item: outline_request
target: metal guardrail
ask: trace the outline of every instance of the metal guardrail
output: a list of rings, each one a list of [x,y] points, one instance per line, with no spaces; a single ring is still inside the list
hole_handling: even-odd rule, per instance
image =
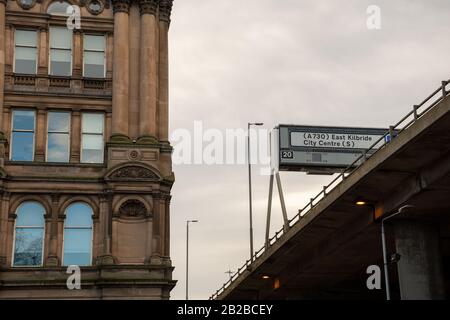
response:
[[[308,214],[321,200],[363,164],[367,159],[390,143],[394,138],[400,134],[448,96],[450,92],[446,90],[446,86],[450,84],[450,80],[442,81],[440,87],[418,105],[414,105],[412,110],[394,125],[390,126],[388,131],[368,148],[351,164],[339,174],[314,197],[310,199],[310,202],[301,209],[298,212],[293,218],[289,220],[289,229],[299,222],[303,216]],[[208,299],[212,300],[215,299],[227,289],[245,270],[249,270],[250,265],[259,258],[263,256],[268,250],[272,246],[285,235],[284,227],[276,232],[274,236],[269,239],[269,247],[264,246],[254,253],[253,257],[253,261],[249,260],[231,276],[229,280]],[[375,148],[382,141],[384,142],[381,147]],[[373,153],[369,154],[373,149]]]

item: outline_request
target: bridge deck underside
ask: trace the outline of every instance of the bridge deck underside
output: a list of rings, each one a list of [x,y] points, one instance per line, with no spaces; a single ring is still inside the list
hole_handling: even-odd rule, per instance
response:
[[[219,296],[219,299],[342,299],[347,298],[380,299],[384,298],[384,292],[380,290],[369,291],[366,286],[366,268],[370,265],[382,265],[382,252],[379,217],[395,212],[400,207],[407,204],[415,206],[394,219],[415,219],[437,223],[442,227],[440,235],[445,267],[449,271],[450,241],[450,99],[447,97],[389,144],[369,159],[316,206],[295,225],[260,258]],[[392,290],[394,298],[398,295],[398,290],[395,263],[390,268]],[[388,224],[387,231],[389,253],[395,252],[393,231]],[[374,206],[359,207],[355,205],[355,199],[363,199]],[[262,279],[262,275],[269,275],[270,279]],[[444,278],[449,281],[448,271]]]

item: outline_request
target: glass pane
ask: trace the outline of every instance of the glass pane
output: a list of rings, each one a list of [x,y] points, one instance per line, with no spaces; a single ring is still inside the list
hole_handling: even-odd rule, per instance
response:
[[[13,132],[12,141],[12,152],[11,159],[14,161],[33,161],[33,143],[34,133],[30,132]]]
[[[91,255],[92,233],[92,229],[65,229],[64,232],[64,265],[73,265],[84,266],[91,265]]]
[[[74,203],[67,208],[66,215],[65,227],[92,227],[92,218],[93,212],[90,206],[84,203]]]
[[[28,229],[16,228],[15,239],[15,243],[14,266],[40,266],[42,263],[42,249],[44,232],[44,228]]]
[[[15,33],[15,41],[16,45],[29,46],[36,47],[37,41],[37,33],[36,31],[22,30],[16,30]]]
[[[84,49],[87,50],[91,50],[104,51],[105,49],[105,38],[104,36],[90,35],[84,35]]]
[[[37,52],[35,48],[16,47],[15,56],[15,73],[32,74],[36,74],[36,60]]]
[[[71,49],[72,47],[72,32],[70,29],[64,28],[50,28],[50,48]]]
[[[48,137],[47,162],[69,162],[69,135],[65,133],[49,133]]]
[[[30,226],[37,227],[43,227],[45,220],[44,221],[45,209],[39,203],[35,202],[26,202],[21,204],[18,208],[16,212],[17,215],[16,224],[17,227],[21,227],[25,226],[32,227]]]
[[[51,132],[69,132],[70,114],[71,113],[63,112],[49,112],[48,115],[48,131]]]
[[[56,1],[51,4],[50,5],[47,10],[47,13],[52,14],[66,15],[67,11],[66,11],[70,4],[64,1]]]
[[[85,52],[84,59],[84,76],[86,77],[97,78],[104,78],[105,74],[104,73],[104,53],[102,52]]]
[[[104,118],[103,114],[88,113],[84,113],[82,117],[82,123],[83,133],[97,133],[102,134],[103,132]]]
[[[35,115],[34,111],[26,111],[16,110],[14,111],[13,112],[13,130],[27,130],[34,131],[35,120]]]
[[[51,75],[70,76],[71,74],[71,51],[67,50],[62,50],[52,49],[51,52],[51,67],[50,69]]]
[[[88,78],[104,78],[105,76],[105,70],[103,65],[85,64],[84,69],[84,76]]]
[[[82,153],[82,163],[103,163],[103,137],[99,135],[91,135],[83,134]]]

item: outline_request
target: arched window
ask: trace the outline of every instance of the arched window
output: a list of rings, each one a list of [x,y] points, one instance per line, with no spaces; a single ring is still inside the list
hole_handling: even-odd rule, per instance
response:
[[[66,215],[64,229],[63,265],[67,266],[70,265],[87,266],[91,265],[92,257],[92,242],[93,226],[92,219],[93,211],[91,207],[85,203],[81,202],[77,202],[70,205],[66,210]]]
[[[54,1],[54,2],[50,4],[47,10],[47,13],[55,15],[68,15],[66,10],[70,5],[71,4],[66,1]]]
[[[45,214],[45,210],[43,206],[37,202],[32,201],[23,203],[17,208],[16,212],[17,216],[15,226],[14,251],[13,262],[13,266],[26,266],[30,267],[35,266],[42,266],[43,258],[43,249],[45,222],[44,216]]]

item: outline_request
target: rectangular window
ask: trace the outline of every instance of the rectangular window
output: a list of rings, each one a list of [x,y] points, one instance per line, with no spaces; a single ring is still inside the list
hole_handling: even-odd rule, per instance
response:
[[[37,68],[37,32],[28,30],[15,30],[15,51],[14,72],[21,74],[36,74]]]
[[[70,132],[70,112],[48,112],[48,124],[47,147],[47,162],[69,162],[70,138],[69,132]]]
[[[33,161],[34,157],[34,145],[35,123],[35,112],[28,110],[13,110],[12,117],[12,126],[11,149],[11,161]]]
[[[81,163],[103,163],[104,137],[104,115],[97,113],[82,113],[82,138]]]
[[[50,74],[58,76],[71,76],[72,72],[72,32],[70,29],[58,27],[50,27]]]
[[[100,35],[84,35],[84,53],[83,57],[84,65],[84,77],[93,78],[105,78],[105,42],[106,44],[105,36]]]

